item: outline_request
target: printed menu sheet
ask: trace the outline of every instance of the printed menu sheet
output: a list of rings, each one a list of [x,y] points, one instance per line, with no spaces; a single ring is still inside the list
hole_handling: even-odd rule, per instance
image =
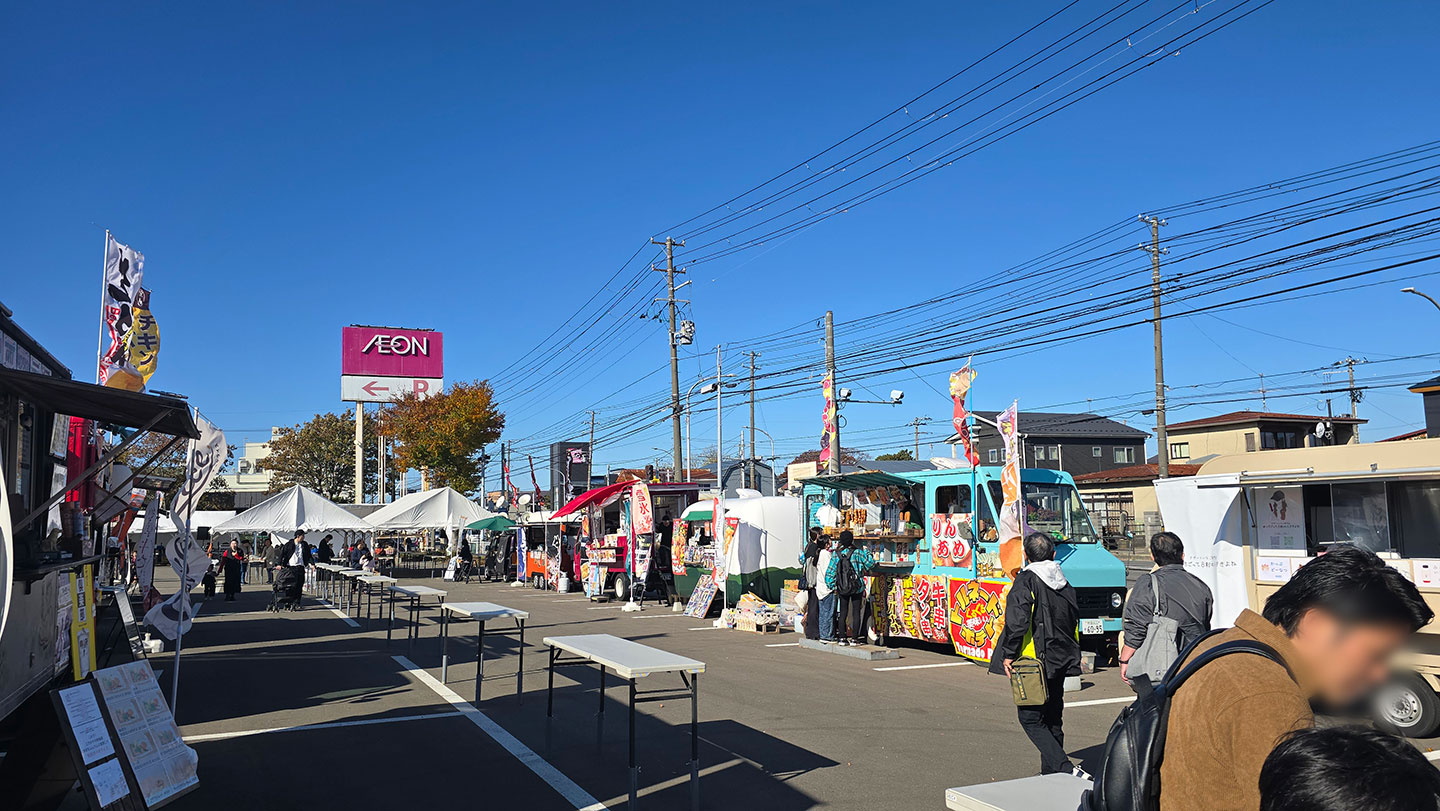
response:
[[[83,764],[88,766],[115,753],[92,684],[86,682],[60,691],[59,696],[77,742]]]
[[[185,745],[149,663],[141,661],[95,671],[96,679],[147,805],[151,807],[199,783],[196,771],[198,758],[194,750]]]

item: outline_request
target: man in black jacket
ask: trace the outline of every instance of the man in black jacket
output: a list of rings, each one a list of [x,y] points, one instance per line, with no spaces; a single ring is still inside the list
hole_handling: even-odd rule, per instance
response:
[[[1042,706],[1017,706],[1019,723],[1041,754],[1041,774],[1069,773],[1086,778],[1090,776],[1069,761],[1065,751],[1062,724],[1065,677],[1080,674],[1080,650],[1078,640],[1078,608],[1075,589],[1069,584],[1054,557],[1054,541],[1046,534],[1035,532],[1024,538],[1023,546],[1027,564],[1017,575],[1006,599],[1004,627],[996,644],[990,671],[1009,676],[1013,660],[1022,656],[1032,656],[1041,662],[1046,678],[1047,700]]]
[[[1160,615],[1177,621],[1180,636],[1176,643],[1177,650],[1184,650],[1189,643],[1202,636],[1211,629],[1213,606],[1212,592],[1204,582],[1183,568],[1184,548],[1181,539],[1172,532],[1160,532],[1151,537],[1150,550],[1157,568],[1148,575],[1140,578],[1131,591],[1123,612],[1124,645],[1120,654],[1120,677],[1129,683],[1128,667],[1130,658],[1144,643],[1155,611],[1156,585],[1160,593]]]
[[[282,545],[277,555],[277,564],[289,571],[286,583],[288,591],[287,596],[293,599],[297,607],[302,595],[304,583],[305,567],[312,563],[312,557],[309,546],[305,541],[305,534],[303,530],[297,532],[293,539]]]

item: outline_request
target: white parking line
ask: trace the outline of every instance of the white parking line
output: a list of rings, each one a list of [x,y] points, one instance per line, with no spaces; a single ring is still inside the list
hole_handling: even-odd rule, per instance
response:
[[[327,601],[320,601],[321,605],[327,608],[336,616],[344,621],[348,625],[353,628],[359,628],[358,622],[351,618],[344,612],[336,608]]]
[[[971,664],[968,662],[953,662],[951,663],[917,664],[917,665],[898,666],[878,667],[872,669],[878,672],[889,671],[899,671],[936,668],[956,667]]]
[[[184,736],[183,740],[189,743],[221,740],[269,733],[292,732],[369,725],[452,717],[460,715],[459,711],[448,711],[435,713],[390,717],[360,719],[282,727],[255,729]]]
[[[700,627],[694,627],[687,629],[691,631],[706,630],[712,630],[716,629],[716,626],[704,626]]]
[[[1440,750],[1435,750],[1437,751],[1432,751],[1423,753],[1427,760],[1434,761],[1440,760]]]
[[[765,647],[771,648],[786,647],[790,647],[799,646],[799,642],[795,643],[778,643],[766,644]]]
[[[1134,695],[1129,697],[1123,697],[1103,699],[1099,699],[1071,702],[1065,702],[1064,706],[1067,708],[1103,705],[1125,703],[1132,703],[1135,699]]]
[[[608,811],[607,806],[596,799],[554,766],[512,735],[487,715],[473,706],[428,673],[403,656],[396,655],[391,657],[413,676],[458,710],[463,715],[559,793],[579,811]]]

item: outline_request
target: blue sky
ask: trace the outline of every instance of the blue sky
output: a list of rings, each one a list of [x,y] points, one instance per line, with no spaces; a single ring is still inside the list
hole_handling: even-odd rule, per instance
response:
[[[8,4],[0,16],[11,35],[0,58],[0,230],[7,258],[0,299],[84,380],[92,373],[103,228],[142,251],[164,344],[154,388],[184,392],[237,439],[338,409],[339,327],[356,322],[432,327],[446,332],[448,379],[488,378],[533,346],[600,286],[647,237],[714,206],[884,113],[1050,13],[1058,4],[909,3],[537,4],[316,3],[130,7],[111,4]],[[1366,5],[1282,0],[1177,56],[947,169],[784,242],[695,268],[687,293],[699,332],[681,367],[687,389],[722,340],[732,370],[750,338],[834,312],[843,321],[966,284],[1138,212],[1428,141],[1440,115],[1429,86],[1440,8],[1418,0]],[[1393,285],[1167,323],[1167,373],[1172,386],[1315,367],[1352,353],[1376,359],[1431,350],[1440,316]],[[1138,391],[1152,385],[1150,330],[1137,327],[1049,351],[980,364],[979,407],[1037,406]],[[648,371],[656,375],[610,402],[666,389],[664,333],[636,318],[617,351],[584,359],[598,379],[570,374],[535,381],[534,392],[508,391],[508,435],[530,445],[580,435],[583,410]],[[933,367],[922,381],[906,373],[857,381],[872,391],[907,390],[904,406],[848,409],[847,421],[876,452],[909,444],[908,420],[946,417],[945,371]],[[760,423],[784,455],[815,445],[819,396],[762,403]],[[1392,388],[1372,393],[1361,408],[1371,440],[1420,425],[1420,397]],[[600,450],[599,465],[640,463],[670,443],[665,425]],[[714,444],[713,407],[694,414],[695,446]],[[1279,411],[1324,411],[1312,396],[1270,404]],[[1244,405],[1191,406],[1171,418],[1188,419]],[[726,416],[728,445],[745,419],[740,408]],[[1391,367],[1425,373],[1433,360]]]

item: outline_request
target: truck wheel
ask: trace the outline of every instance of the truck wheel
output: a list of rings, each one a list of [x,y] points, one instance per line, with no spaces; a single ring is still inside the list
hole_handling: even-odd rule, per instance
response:
[[[615,576],[613,583],[613,592],[617,601],[626,601],[629,596],[629,589],[630,583],[628,575],[624,573],[620,573]]]
[[[1377,724],[1391,734],[1414,738],[1429,737],[1440,725],[1440,698],[1424,679],[1414,673],[1406,673],[1398,676],[1377,694],[1374,707]]]

